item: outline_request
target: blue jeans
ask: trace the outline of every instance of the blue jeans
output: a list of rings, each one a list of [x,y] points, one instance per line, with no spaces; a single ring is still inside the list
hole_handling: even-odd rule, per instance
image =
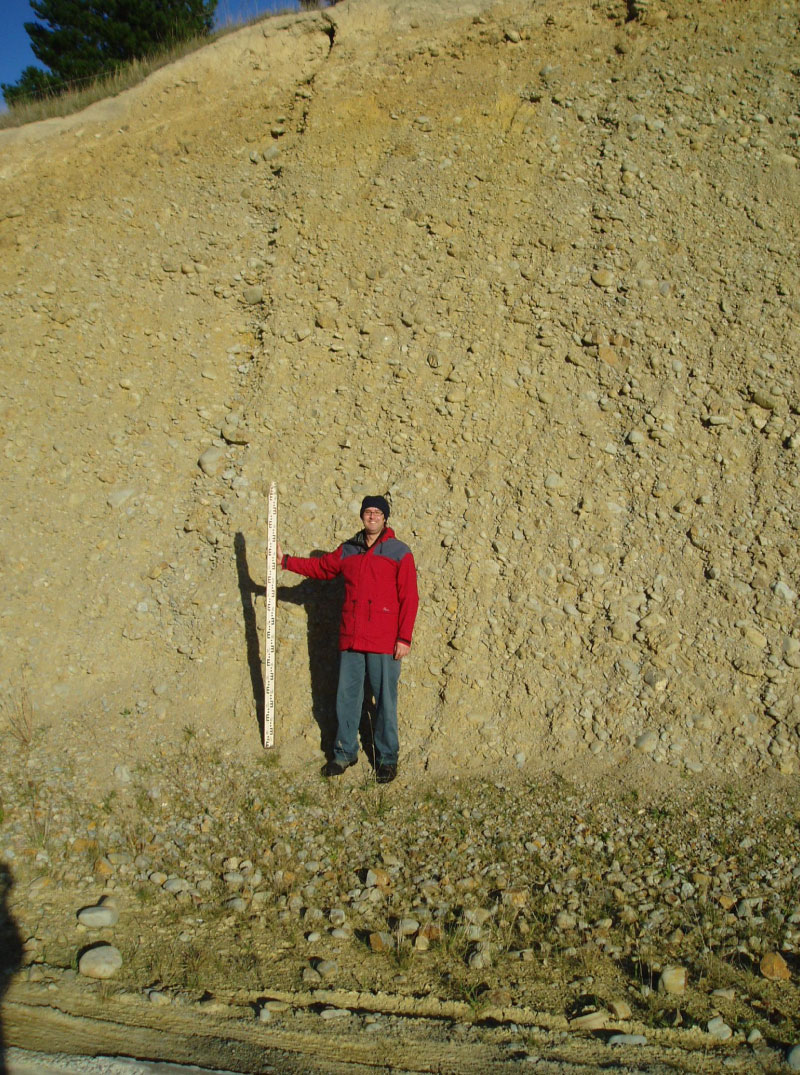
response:
[[[336,707],[338,727],[334,747],[334,760],[341,763],[354,762],[359,755],[358,734],[361,718],[366,672],[376,703],[376,715],[373,732],[376,765],[397,765],[399,747],[397,715],[397,690],[402,662],[389,654],[345,650],[340,652],[340,666]]]

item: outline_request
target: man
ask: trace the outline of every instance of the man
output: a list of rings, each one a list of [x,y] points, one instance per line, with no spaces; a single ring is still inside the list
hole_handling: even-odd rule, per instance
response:
[[[323,769],[323,776],[339,776],[358,761],[358,737],[366,672],[376,702],[376,718],[373,734],[377,783],[387,784],[396,778],[399,745],[397,721],[397,691],[402,659],[409,653],[418,605],[416,569],[409,547],[398,540],[387,524],[390,508],[383,496],[366,496],[362,502],[360,514],[363,529],[332,552],[311,559],[285,555],[279,543],[276,550],[280,567],[311,578],[330,579],[342,574],[345,580],[345,594],[340,625],[340,665],[336,707],[337,727],[333,756]]]

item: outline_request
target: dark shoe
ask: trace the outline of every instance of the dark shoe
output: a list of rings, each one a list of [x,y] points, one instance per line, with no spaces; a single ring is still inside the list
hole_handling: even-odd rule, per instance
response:
[[[322,775],[327,778],[340,776],[350,767],[356,764],[356,761],[342,762],[335,760],[331,760],[326,763],[322,770]]]
[[[382,764],[378,766],[376,773],[376,779],[378,784],[386,784],[392,782],[397,776],[397,764]]]

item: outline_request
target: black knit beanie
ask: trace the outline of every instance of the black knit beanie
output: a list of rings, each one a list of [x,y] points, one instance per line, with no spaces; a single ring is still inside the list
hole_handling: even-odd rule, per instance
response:
[[[388,519],[390,512],[389,504],[383,496],[378,495],[376,496],[365,496],[362,502],[360,512],[360,516],[369,508],[377,509],[381,511],[386,519]]]

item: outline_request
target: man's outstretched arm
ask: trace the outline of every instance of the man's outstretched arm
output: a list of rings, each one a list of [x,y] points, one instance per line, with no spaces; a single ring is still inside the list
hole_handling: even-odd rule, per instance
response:
[[[332,552],[326,553],[319,557],[311,557],[307,558],[285,555],[279,542],[277,542],[277,562],[279,567],[307,577],[327,580],[335,577],[341,572],[341,546]]]

